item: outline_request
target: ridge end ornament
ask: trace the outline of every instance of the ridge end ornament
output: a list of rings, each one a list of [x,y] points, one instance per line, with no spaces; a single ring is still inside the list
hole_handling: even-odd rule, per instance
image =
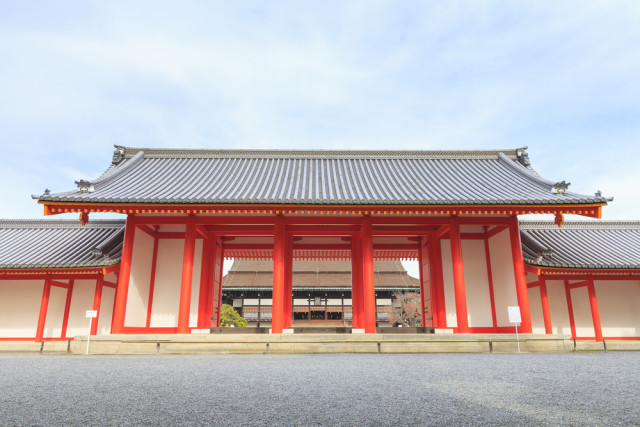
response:
[[[563,195],[567,194],[568,190],[568,186],[569,187],[571,183],[567,183],[567,182],[563,180],[563,181],[555,183],[552,187],[550,191],[554,194],[559,194]]]
[[[94,188],[91,182],[84,180],[80,180],[78,181],[74,181],[77,186],[80,193],[90,193],[94,191]]]
[[[123,159],[125,154],[125,150],[124,147],[119,146],[115,145],[116,150],[114,151],[112,159],[112,165],[118,165]]]

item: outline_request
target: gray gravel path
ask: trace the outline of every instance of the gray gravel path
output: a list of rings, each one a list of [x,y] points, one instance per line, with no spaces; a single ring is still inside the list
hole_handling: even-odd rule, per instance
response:
[[[502,354],[383,355],[155,356],[98,356],[0,355],[0,425],[392,425],[640,425],[640,353],[576,354]]]

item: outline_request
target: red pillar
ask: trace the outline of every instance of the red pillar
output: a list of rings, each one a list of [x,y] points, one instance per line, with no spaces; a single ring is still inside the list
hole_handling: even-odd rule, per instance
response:
[[[532,328],[527,286],[520,236],[518,221],[516,216],[511,216],[509,223],[509,229],[512,253],[513,264],[515,276],[517,298],[520,309],[522,321],[521,326],[522,333],[532,333]]]
[[[207,299],[207,318],[208,320],[207,327],[219,327],[220,323],[222,289],[222,281],[224,257],[224,251],[222,239],[218,236],[211,234],[210,238],[214,242],[212,251],[213,261],[212,286],[209,287]]]
[[[285,275],[284,292],[285,299],[284,300],[284,327],[286,328],[291,327],[292,323],[292,279],[293,257],[293,240],[292,236],[287,236],[285,256],[284,271]]]
[[[131,264],[135,232],[136,227],[134,215],[131,214],[127,216],[123,246],[119,273],[118,278],[118,285],[116,291],[114,306],[113,318],[111,330],[111,334],[122,334],[124,330],[124,325],[129,282],[130,278]]]
[[[461,243],[459,222],[458,218],[452,218],[449,235],[451,244],[454,286],[455,294],[456,312],[458,333],[469,333],[466,296]]]
[[[180,294],[177,333],[189,333],[189,322],[191,295],[193,272],[193,266],[195,249],[196,231],[195,217],[191,215],[187,218],[183,261]]]
[[[545,328],[545,334],[552,334],[552,326],[549,307],[547,293],[546,280],[541,278],[540,281],[540,291],[542,308]]]
[[[434,318],[437,319],[437,327],[442,328],[447,328],[446,315],[446,309],[444,293],[444,285],[442,267],[441,239],[434,239],[429,242],[430,250],[430,257],[432,277],[432,285],[435,289],[435,299]]]
[[[364,315],[360,327],[364,327],[366,333],[376,333],[376,323],[377,319],[374,280],[374,267],[373,250],[372,227],[371,220],[368,216],[363,219],[361,230],[363,272],[362,276],[363,280],[363,309]]]
[[[595,336],[596,341],[602,341],[603,339],[601,324],[597,302],[594,283],[592,279],[588,279],[587,283],[588,291],[593,322],[594,326]]]
[[[74,282],[73,280],[70,280],[67,289],[67,295],[65,305],[63,321],[61,333],[61,338],[63,339],[67,337],[67,330],[71,301]]]
[[[352,240],[352,317],[352,326],[355,328],[361,328],[362,292],[362,243],[360,239],[355,236]]]
[[[576,330],[574,317],[572,304],[571,293],[569,286],[568,280],[564,280],[567,303],[568,313],[569,317],[571,334],[572,339],[576,339]]]
[[[201,266],[199,298],[198,313],[198,328],[206,328],[208,323],[210,323],[210,316],[208,308],[210,305],[211,288],[213,284],[213,267],[215,262],[213,254],[215,243],[215,239],[208,235],[203,241]]]
[[[425,290],[424,283],[425,277],[423,265],[425,245],[424,239],[420,239],[420,246],[418,252],[419,275],[420,291],[421,317],[421,326],[425,327],[426,323],[425,314]]]
[[[155,279],[157,262],[157,258],[159,243],[159,237],[157,229],[154,236],[154,244],[152,256],[149,291],[147,311],[146,326],[148,328],[150,327],[152,311],[153,304],[153,300],[155,284]]]
[[[286,238],[284,221],[283,217],[280,215],[276,217],[274,228],[273,275],[272,308],[272,333],[277,334],[282,333],[284,326],[284,301],[285,267]]]
[[[51,279],[47,278],[44,284],[43,293],[36,332],[35,342],[41,342],[43,339],[44,329],[46,321],[46,318],[51,287]]]
[[[98,322],[100,317],[100,311],[101,299],[103,287],[104,276],[101,274],[96,281],[96,285],[95,289],[93,307],[92,309],[97,312],[97,316],[92,320],[90,335],[97,335]]]

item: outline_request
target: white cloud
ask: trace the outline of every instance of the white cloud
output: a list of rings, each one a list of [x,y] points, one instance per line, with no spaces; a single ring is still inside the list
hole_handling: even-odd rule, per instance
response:
[[[81,2],[37,9],[18,4],[0,5],[0,127],[3,131],[2,204],[0,216],[34,216],[35,208],[23,198],[48,186],[55,192],[72,188],[74,179],[96,177],[108,166],[113,143],[134,146],[312,148],[507,148],[529,145],[534,167],[547,179],[573,181],[573,190],[591,193],[598,189],[617,198],[604,214],[637,215],[637,198],[629,181],[635,179],[637,150],[630,156],[626,151],[638,143],[640,105],[640,31],[638,2],[565,2],[558,4],[534,2],[449,2],[441,3],[366,1],[330,2],[181,3],[179,8],[174,2]]]

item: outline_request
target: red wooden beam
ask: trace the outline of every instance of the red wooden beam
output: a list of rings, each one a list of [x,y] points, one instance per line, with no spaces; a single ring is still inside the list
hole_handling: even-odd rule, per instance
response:
[[[155,279],[157,267],[157,260],[159,245],[159,233],[155,232],[154,235],[154,243],[152,253],[152,258],[150,275],[148,300],[146,320],[145,324],[148,329],[150,327],[152,311],[155,286]]]
[[[460,236],[462,240],[484,240],[487,235],[484,233],[461,233],[461,235]]]
[[[146,225],[142,225],[138,224],[137,227],[139,229],[147,234],[152,237],[155,237],[156,233],[157,232],[150,227]]]
[[[508,229],[508,225],[496,225],[489,230],[487,231],[488,237],[492,237],[507,229]]]
[[[207,230],[219,236],[240,236],[244,235],[251,236],[259,236],[264,235],[269,236],[273,235],[273,226],[249,225],[231,225],[229,226],[208,226]]]
[[[587,285],[591,311],[594,328],[595,336],[596,341],[602,342],[603,337],[600,318],[595,289],[594,285],[593,280],[589,280]]]
[[[45,326],[51,287],[51,279],[46,279],[45,281],[39,314],[36,332],[35,342],[40,342],[43,340],[44,328]]]
[[[96,311],[97,315],[91,323],[90,335],[97,335],[98,321],[99,323],[101,301],[103,286],[103,278],[101,275],[96,281],[93,305],[92,310]]]
[[[67,289],[67,294],[66,298],[64,311],[63,322],[61,332],[61,338],[63,339],[67,338],[67,329],[69,317],[70,308],[74,281],[70,279],[69,285]]]
[[[565,279],[565,291],[566,295],[568,312],[569,316],[570,324],[571,335],[572,339],[576,339],[576,329],[573,310],[571,294],[571,290],[568,285],[568,281]]]
[[[587,280],[575,283],[568,283],[568,279],[567,281],[567,285],[566,285],[569,289],[573,289],[583,287],[588,286],[588,282]]]
[[[44,207],[44,215],[51,215],[72,212],[88,213],[93,212],[111,212],[135,215],[146,214],[216,214],[233,215],[237,214],[250,215],[254,214],[323,215],[339,215],[352,216],[373,215],[411,217],[446,215],[462,216],[467,215],[478,216],[497,215],[552,214],[574,214],[597,218],[601,218],[601,209],[606,203],[589,204],[545,205],[394,205],[304,205],[280,204],[276,205],[174,204],[110,203],[82,203],[39,201]]]

